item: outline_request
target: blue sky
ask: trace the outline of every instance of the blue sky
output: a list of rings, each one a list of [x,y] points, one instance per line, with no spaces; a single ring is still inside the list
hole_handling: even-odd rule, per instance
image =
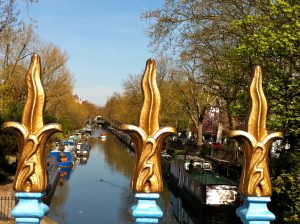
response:
[[[149,23],[140,19],[142,12],[147,10],[159,8],[163,4],[163,0],[53,0],[39,0],[39,2],[30,7],[29,14],[37,23],[37,27],[36,31],[44,42],[51,42],[58,46],[63,50],[66,50],[69,56],[68,67],[75,78],[75,85],[74,94],[79,95],[82,99],[87,100],[100,106],[104,105],[107,99],[113,92],[122,90],[122,84],[128,74],[140,74],[144,69],[146,60],[151,57],[155,57],[155,55],[148,46],[149,40],[146,33]]]

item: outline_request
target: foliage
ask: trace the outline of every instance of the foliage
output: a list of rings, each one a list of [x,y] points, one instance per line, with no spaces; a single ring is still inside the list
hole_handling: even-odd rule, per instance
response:
[[[15,137],[10,134],[6,133],[4,133],[0,131],[0,176],[0,183],[8,176],[13,174],[7,160],[7,155],[16,155],[16,154],[18,150],[18,145]],[[3,119],[0,115],[0,124],[2,124],[3,120]]]
[[[137,108],[137,106],[133,107],[133,108],[137,109],[132,113],[129,112],[133,109],[129,106],[135,103],[134,98],[129,98],[125,95],[123,95],[119,93],[115,93],[110,97],[106,103],[104,107],[104,115],[109,121],[113,121],[115,120],[124,123],[129,123],[138,124],[138,120],[137,115],[139,111]]]
[[[8,0],[4,1],[1,1],[0,4],[0,12],[1,10],[0,19],[0,32],[1,34],[3,30],[10,26],[14,25],[18,20],[18,14],[15,10],[15,1],[13,0]]]
[[[180,64],[178,69],[171,74],[171,80],[177,90],[176,91],[174,87],[174,92],[172,97],[172,101],[176,106],[182,110],[189,116],[197,130],[197,144],[202,146],[203,142],[203,122],[208,113],[212,107],[216,105],[217,97],[209,93],[204,85],[198,81],[201,77],[201,70],[198,69],[198,65],[196,61],[192,62],[187,62]]]
[[[136,75],[131,75],[124,81],[123,88],[123,93],[115,93],[108,99],[104,108],[104,116],[111,121],[116,120],[123,123],[133,124],[138,125],[139,121],[140,111],[142,107],[143,102],[143,98],[141,88],[141,82],[142,74]],[[157,67],[157,82],[160,93],[161,100],[160,117],[160,126],[169,126],[178,127],[180,131],[186,131],[188,127],[188,123],[189,119],[181,109],[178,109],[178,105],[174,103],[174,99],[177,95],[178,90],[177,90],[175,85],[170,80],[170,71],[169,64],[166,62],[168,61],[165,57],[161,55],[156,61]]]
[[[212,0],[204,1],[196,1],[190,0],[182,1],[176,0],[166,1],[161,9],[145,12],[143,17],[152,22],[149,30],[149,34],[152,44],[162,47],[169,47],[176,52],[174,55],[179,57],[181,61],[187,61],[198,60],[198,82],[206,87],[206,91],[211,94],[216,95],[224,101],[222,112],[227,114],[231,130],[235,128],[234,120],[236,116],[245,116],[246,103],[235,96],[240,95],[244,100],[247,85],[251,72],[248,65],[237,56],[232,54],[232,50],[236,45],[237,41],[236,37],[231,30],[231,21],[237,18],[244,18],[247,13],[254,7],[249,1],[216,1]]]
[[[280,156],[277,160],[275,160],[273,165],[276,170],[276,176],[272,178],[273,189],[272,202],[270,205],[270,209],[275,213],[276,217],[275,223],[299,223],[300,219],[300,191],[299,187],[300,179],[300,152],[298,151],[292,153],[286,152]],[[280,167],[282,169],[277,169]]]
[[[212,145],[210,144],[204,144],[202,147],[201,154],[199,155],[204,156],[211,155],[212,147]]]
[[[141,75],[134,75],[132,74],[128,76],[128,78],[124,81],[123,86],[123,90],[124,88],[123,95],[124,99],[122,103],[124,104],[122,105],[126,105],[126,112],[125,112],[121,110],[123,114],[123,122],[137,125],[139,122],[139,114],[142,107],[143,99],[141,88]],[[131,115],[130,116],[126,117],[126,113]],[[117,120],[119,119],[114,119]]]
[[[204,136],[206,140],[210,140],[212,138],[216,139],[217,133],[217,129],[219,117],[219,113],[215,113],[211,111],[207,113],[203,121],[203,131],[205,134]]]
[[[0,149],[1,147],[0,153],[0,157],[1,159],[5,158],[5,155],[9,155],[14,154],[17,152],[17,148],[18,144],[17,145],[16,139],[15,137],[8,133],[6,133],[0,132]],[[0,124],[2,124],[4,120],[0,115]]]
[[[74,79],[67,67],[67,62],[68,58],[67,53],[62,51],[54,44],[42,42],[35,32],[33,24],[27,24],[20,19],[16,0],[5,0],[0,2],[0,125],[6,121],[21,121],[24,105],[27,95],[27,89],[25,81],[25,75],[29,65],[31,55],[37,51],[41,59],[41,77],[46,95],[45,118],[45,123],[54,122],[62,123],[65,132],[80,128],[86,124],[86,120],[90,118],[92,119],[99,114],[99,107],[86,101],[82,101],[77,97],[73,95],[73,91]],[[0,168],[4,166],[6,162],[6,155],[14,155],[17,151],[16,139],[10,135],[0,132]],[[25,0],[28,5],[28,10],[31,5],[38,2],[37,0]]]
[[[290,1],[278,0],[266,5],[265,14],[258,14],[248,15],[246,18],[233,21],[233,29],[239,37],[238,47],[235,49],[235,53],[242,58],[251,58],[252,63],[262,65],[265,70],[265,91],[269,101],[270,113],[270,117],[268,124],[270,128],[284,132],[285,136],[285,141],[290,144],[290,149],[293,150],[300,147],[300,111],[299,107],[300,97],[300,93],[298,89],[300,84],[300,79],[299,75],[300,69],[300,50],[299,46],[300,34],[300,8],[299,1]]]
[[[290,146],[281,151],[279,159],[276,164],[274,183],[274,196],[276,203],[276,214],[279,218],[278,223],[286,222],[295,223],[299,221],[295,215],[299,213],[299,191],[295,189],[291,191],[299,182],[299,168],[293,165],[293,155],[300,149],[300,94],[299,90],[300,82],[299,72],[300,58],[299,42],[300,38],[300,5],[298,0],[250,1],[242,0],[238,1],[192,0],[166,0],[162,8],[145,12],[143,18],[150,21],[149,35],[151,44],[159,49],[169,49],[174,57],[181,61],[199,60],[199,70],[200,70],[197,82],[201,83],[198,88],[205,86],[207,92],[220,98],[224,103],[219,107],[220,111],[228,114],[221,116],[223,121],[226,116],[231,130],[238,128],[238,123],[242,124],[246,117],[246,111],[248,99],[247,88],[255,65],[261,65],[263,69],[263,78],[264,90],[269,106],[267,122],[268,130],[283,131],[285,138],[284,145]]]

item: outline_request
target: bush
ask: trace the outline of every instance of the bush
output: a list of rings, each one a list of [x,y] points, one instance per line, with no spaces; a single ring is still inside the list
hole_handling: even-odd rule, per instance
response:
[[[278,171],[278,175],[272,178],[273,192],[272,201],[270,204],[270,210],[275,214],[276,218],[275,223],[289,223],[293,224],[300,223],[300,190],[299,186],[300,180],[300,152],[299,152],[287,153],[283,154],[273,165],[273,169],[275,164],[275,166]]]
[[[212,145],[210,144],[203,144],[202,147],[200,156],[201,154],[201,156],[210,155],[211,153]]]

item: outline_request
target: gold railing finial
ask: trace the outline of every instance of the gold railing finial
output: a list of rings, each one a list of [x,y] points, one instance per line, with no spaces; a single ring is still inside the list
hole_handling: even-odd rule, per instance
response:
[[[144,75],[142,81],[142,88],[144,99],[143,105],[140,116],[139,127],[132,125],[122,125],[121,129],[129,133],[134,138],[136,159],[135,169],[131,181],[131,186],[134,191],[148,193],[159,192],[163,190],[163,184],[161,170],[160,154],[162,145],[165,138],[170,134],[175,133],[175,129],[171,127],[160,128],[158,120],[160,105],[160,96],[156,81],[156,65],[154,59],[149,59],[146,64]]]
[[[26,81],[28,92],[22,118],[22,123],[14,122],[7,122],[3,123],[2,128],[3,129],[13,133],[16,135],[19,146],[18,164],[15,179],[14,187],[17,192],[43,192],[47,186],[46,166],[45,157],[46,157],[45,146],[47,140],[53,133],[62,131],[62,126],[59,124],[52,124],[44,125],[43,116],[45,101],[45,94],[40,77],[41,69],[40,57],[38,55],[34,54],[31,59],[31,63],[26,75]]]
[[[270,177],[268,159],[269,149],[272,142],[278,139],[282,139],[283,137],[282,133],[278,132],[273,133],[269,133],[266,129],[267,103],[262,87],[262,74],[261,69],[258,65],[255,69],[254,76],[250,88],[250,94],[252,102],[251,105],[251,111],[248,117],[247,131],[236,130],[229,133],[230,137],[242,140],[244,144],[244,148],[243,169],[240,181],[240,193],[249,196],[271,196],[272,193]]]

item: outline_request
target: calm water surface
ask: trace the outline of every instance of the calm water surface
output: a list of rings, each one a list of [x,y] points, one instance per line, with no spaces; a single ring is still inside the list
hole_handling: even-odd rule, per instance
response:
[[[130,188],[130,179],[134,165],[134,154],[123,144],[118,141],[116,137],[108,133],[107,141],[103,142],[96,138],[100,134],[100,130],[96,130],[91,141],[91,148],[90,155],[87,161],[80,161],[76,164],[68,177],[60,180],[53,197],[48,216],[60,224],[121,224],[134,223],[130,211],[130,207],[136,203],[134,195]],[[161,193],[161,197],[158,202],[159,206],[164,210],[164,216],[160,223],[176,224],[179,223],[193,224],[218,223],[235,223],[232,218],[222,219],[220,215],[222,212],[218,211],[213,213],[204,210],[200,207],[193,211],[185,202],[181,200],[177,194],[168,190],[166,183],[165,185],[165,191]],[[224,217],[235,215],[231,212],[230,214],[223,214]]]
[[[82,223],[92,224],[97,223],[110,224],[133,223],[130,212],[131,205],[135,204],[135,198],[130,188],[130,177],[132,173],[134,164],[134,154],[130,153],[126,146],[118,141],[115,136],[108,133],[107,141],[103,142],[95,138],[91,140],[91,148],[90,155],[86,163],[82,161],[77,163],[74,167],[68,178],[60,180],[57,187],[50,206],[49,217],[61,224],[84,224]],[[167,191],[162,193],[158,203],[164,210],[164,219],[161,223],[177,223],[171,213],[169,198],[171,194]],[[100,130],[96,130],[93,136],[99,136]]]

